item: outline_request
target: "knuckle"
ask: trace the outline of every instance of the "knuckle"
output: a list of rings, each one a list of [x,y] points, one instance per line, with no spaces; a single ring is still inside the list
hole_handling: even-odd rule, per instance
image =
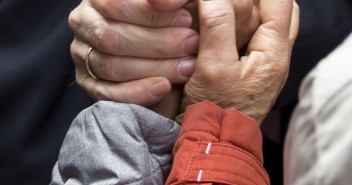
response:
[[[199,74],[200,79],[203,79],[200,81],[202,81],[206,84],[211,84],[218,81],[218,77],[221,76],[222,76],[221,71],[220,71],[215,68],[207,66],[199,65],[201,66],[197,66],[197,77]]]
[[[82,73],[76,72],[75,79],[76,77],[76,82],[78,86],[87,92],[89,92],[87,89],[85,83],[86,85],[86,78],[84,78],[82,77]]]
[[[78,51],[74,46],[73,48],[72,43],[70,48],[71,58],[75,61],[77,61],[79,57],[78,56]]]
[[[107,30],[106,25],[104,25],[100,23],[94,23],[94,35],[96,39],[96,44],[100,47],[105,44],[102,44],[106,42],[104,41],[107,40]]]
[[[81,19],[80,14],[78,11],[78,7],[77,7],[72,11],[71,11],[68,17],[68,23],[69,25],[72,30],[75,30],[75,28],[79,27],[79,23],[80,19]]]
[[[79,51],[80,51],[78,45],[77,47],[77,43],[75,40],[71,43],[70,47],[70,51],[71,55],[72,58],[75,62],[80,60],[80,58],[82,58]]]
[[[95,30],[94,28],[95,41],[96,47],[98,47],[101,51],[110,53],[115,50],[118,50],[119,42],[118,36],[113,34],[113,32],[109,26],[105,23],[102,21],[98,21],[94,23]]]

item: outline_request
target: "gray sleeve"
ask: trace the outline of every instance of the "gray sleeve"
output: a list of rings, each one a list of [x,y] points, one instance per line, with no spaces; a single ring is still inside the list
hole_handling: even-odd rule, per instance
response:
[[[179,130],[179,126],[175,122],[153,112],[138,105],[126,104],[122,104],[111,102],[103,101],[95,104],[80,113],[73,122],[67,134],[60,151],[58,161],[53,170],[51,184],[159,184],[163,184],[166,179],[171,167],[171,152]]]

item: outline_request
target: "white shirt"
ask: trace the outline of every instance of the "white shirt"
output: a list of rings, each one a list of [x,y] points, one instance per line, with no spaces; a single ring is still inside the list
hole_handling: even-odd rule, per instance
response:
[[[303,82],[300,90],[299,99],[299,103],[292,116],[285,144],[284,169],[284,177],[285,185],[335,185],[352,184],[352,33],[337,49],[319,63],[308,75]]]

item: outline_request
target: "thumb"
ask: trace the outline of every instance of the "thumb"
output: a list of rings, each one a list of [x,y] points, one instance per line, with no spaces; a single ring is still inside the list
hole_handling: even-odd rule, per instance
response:
[[[200,31],[200,43],[198,59],[199,59],[198,64],[203,65],[203,64],[222,63],[233,64],[234,61],[238,61],[238,55],[236,46],[235,27],[235,14],[231,0],[198,0],[199,9]]]
[[[154,8],[161,10],[175,10],[182,7],[183,6],[190,0],[148,0],[149,4]]]

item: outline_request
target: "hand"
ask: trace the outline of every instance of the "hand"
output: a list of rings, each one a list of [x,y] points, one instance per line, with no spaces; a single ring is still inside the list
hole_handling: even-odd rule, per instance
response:
[[[235,15],[236,23],[236,29],[234,34],[236,34],[236,41],[237,47],[240,52],[249,41],[258,27],[260,23],[259,12],[259,0],[232,0],[232,7],[234,8],[236,16]],[[192,24],[192,28],[198,31],[199,29],[199,21],[198,16],[197,1],[193,0],[182,0],[178,1],[166,0],[148,0],[151,4],[154,7],[161,10],[174,10],[183,6],[185,8],[192,14],[193,20]],[[186,5],[184,5],[185,1],[188,1]]]
[[[149,106],[160,102],[152,107],[158,110],[163,110],[159,106],[165,103],[159,101],[169,94],[175,95],[170,97],[175,106],[179,101],[176,95],[180,94],[176,89],[171,94],[171,84],[185,83],[193,72],[195,59],[191,56],[197,52],[198,34],[189,28],[193,20],[187,11],[179,5],[168,5],[167,7],[172,7],[173,11],[162,11],[154,9],[155,1],[150,6],[145,0],[135,1],[121,1],[115,2],[111,0],[85,0],[70,14],[69,21],[75,34],[75,38],[71,46],[71,51],[76,67],[76,82],[96,100],[110,100],[120,102],[126,102]],[[248,40],[256,28],[259,21],[256,9],[251,0],[242,0],[232,4],[239,13],[240,20],[250,19],[252,23],[241,27],[238,32],[247,34],[246,38],[240,33],[242,40]],[[93,45],[94,49],[89,58],[89,63],[94,74],[102,80],[96,81],[89,76],[83,62],[89,47]],[[183,6],[189,9],[195,8],[193,1]],[[180,36],[178,37],[170,36],[170,32]],[[170,112],[177,113],[177,108]],[[187,45],[182,43],[188,39]],[[182,59],[187,62],[181,64]],[[241,41],[243,45],[247,41]],[[175,107],[168,104],[167,107]],[[193,16],[196,11],[192,11]],[[170,102],[170,98],[165,102]]]
[[[146,106],[154,105],[152,109],[168,117],[174,117],[178,111],[181,92],[174,87],[171,93],[171,83],[175,84],[184,83],[188,80],[194,69],[195,59],[192,55],[197,52],[198,40],[198,33],[189,28],[192,22],[191,14],[182,7],[174,11],[162,11],[152,8],[146,0],[124,0],[120,1],[106,0],[83,0],[81,4],[69,15],[69,23],[75,34],[71,47],[71,52],[76,68],[76,82],[96,100],[108,100],[138,104]],[[91,45],[94,49],[89,56],[89,64],[92,71],[101,80],[94,80],[88,73],[83,61]],[[161,105],[166,102],[170,104],[168,109],[164,109],[154,104],[168,96],[164,102],[158,103]]]
[[[198,0],[201,8],[199,13],[200,23],[200,42],[198,59],[195,71],[189,82],[185,85],[183,101],[181,111],[188,105],[205,100],[211,101],[225,109],[234,108],[256,119],[259,125],[274,103],[286,80],[288,73],[291,51],[298,31],[299,17],[299,9],[296,3],[292,0],[261,0],[259,4],[261,24],[248,44],[247,51],[245,56],[239,57],[238,50],[235,44],[237,39],[233,33],[236,29],[235,25],[235,13],[231,7],[231,0],[223,0],[228,3],[217,3],[211,0]]]
[[[167,4],[164,9],[171,8],[176,10],[170,11],[161,11],[154,8],[161,2],[169,2],[156,0],[150,5],[144,0],[135,1],[91,0],[84,0],[71,14],[69,18],[70,25],[76,36],[71,47],[71,52],[77,68],[77,82],[84,89],[96,100],[102,99],[123,102],[130,102],[145,105],[150,105],[156,102],[169,91],[169,85],[163,78],[142,79],[159,76],[166,77],[172,84],[185,83],[193,71],[194,58],[187,57],[197,53],[197,32],[184,27],[190,27],[192,20],[189,13],[182,6],[188,9],[194,9],[195,1],[191,1],[185,5],[186,1],[174,1],[174,4]],[[238,32],[252,35],[259,22],[257,8],[252,6],[257,1],[249,0],[239,0],[232,4],[238,12],[239,20],[251,19],[250,23],[240,27]],[[89,76],[83,62],[88,50],[89,46],[95,47],[89,59],[92,72],[101,79],[111,81],[108,84],[104,81],[96,82]],[[189,59],[183,66],[179,66],[181,59]],[[132,86],[122,83],[110,83],[114,82],[128,82],[133,81]],[[151,89],[160,96],[155,97],[150,93]],[[132,87],[139,87],[140,91],[128,89]],[[185,45],[181,44],[187,39],[191,39]],[[197,12],[192,10],[192,14]]]
[[[74,40],[71,46],[71,51],[76,67],[76,72],[77,83],[91,95],[95,100],[111,100],[119,102],[126,102],[135,103],[147,106],[151,105],[159,101],[170,92],[170,82],[175,84],[184,83],[188,80],[193,71],[195,59],[191,56],[197,53],[198,39],[198,33],[189,28],[192,22],[189,12],[182,8],[172,11],[160,11],[151,7],[146,0],[124,0],[120,1],[108,0],[85,0],[69,15],[69,22],[71,27],[75,34]],[[90,46],[94,48],[89,57],[90,68],[101,80],[97,81],[90,77],[84,65],[84,59]]]

